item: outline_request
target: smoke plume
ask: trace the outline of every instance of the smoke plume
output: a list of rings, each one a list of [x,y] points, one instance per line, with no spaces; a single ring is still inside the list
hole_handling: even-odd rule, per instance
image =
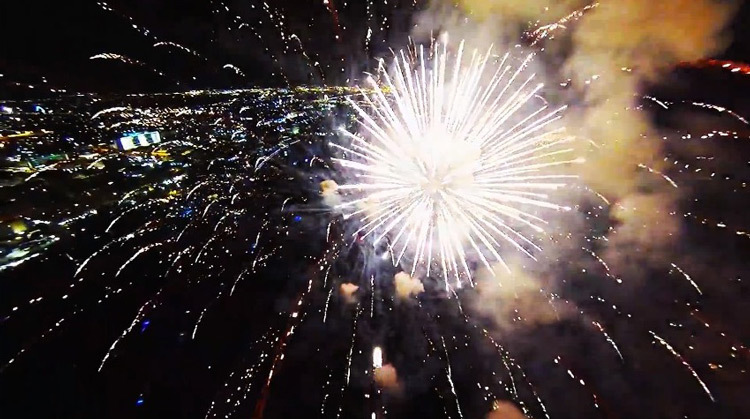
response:
[[[360,287],[356,285],[351,283],[342,283],[340,286],[340,293],[342,297],[347,303],[351,304],[357,301],[355,294]]]
[[[381,367],[376,368],[374,371],[374,379],[377,385],[381,388],[393,391],[398,391],[401,387],[396,370],[391,364],[386,364]]]
[[[643,85],[654,82],[680,62],[697,60],[719,52],[729,43],[726,27],[736,8],[736,2],[712,0],[602,0],[598,2],[577,0],[461,0],[460,4],[469,16],[491,27],[510,23],[530,29],[566,18],[564,29],[556,28],[556,40],[540,39],[535,48],[544,47],[544,57],[562,64],[558,73],[551,76],[568,81],[566,94],[576,98],[566,115],[565,125],[572,136],[577,154],[585,158],[585,163],[574,167],[582,183],[613,202],[612,217],[617,224],[609,233],[605,259],[613,261],[613,268],[618,269],[633,261],[623,259],[631,250],[636,249],[639,258],[658,259],[680,233],[677,220],[669,213],[675,209],[679,191],[665,182],[654,184],[653,175],[645,172],[638,164],[660,171],[664,161],[661,143],[647,113],[637,110]],[[496,38],[508,37],[506,29],[496,28]]]
[[[536,272],[517,262],[511,262],[508,268],[500,265],[494,266],[492,270],[480,269],[476,275],[476,296],[471,300],[474,307],[486,315],[490,315],[497,327],[502,330],[508,331],[520,326],[527,327],[554,323],[571,314],[570,307],[550,301],[546,293],[551,291],[553,277],[546,273]]]
[[[425,291],[424,286],[420,280],[416,278],[413,278],[408,274],[404,272],[399,272],[394,276],[394,280],[396,291],[396,293],[400,298],[405,299],[415,296]]]
[[[333,180],[325,180],[320,183],[320,193],[326,205],[330,207],[335,207],[341,203],[341,198],[338,191],[339,187],[337,183]]]
[[[527,27],[530,22],[552,23],[586,6],[592,5],[574,22],[568,23],[564,34],[570,39],[570,50],[561,59],[564,63],[561,76],[571,81],[583,102],[570,111],[568,125],[581,140],[578,145],[579,153],[586,157],[586,164],[579,166],[582,179],[585,183],[608,197],[616,199],[634,192],[638,187],[637,165],[641,163],[656,167],[662,158],[658,142],[646,140],[655,135],[646,114],[632,111],[639,98],[639,90],[643,83],[657,80],[662,74],[680,62],[696,60],[721,51],[727,44],[726,26],[735,9],[734,2],[710,0],[604,0],[597,2],[574,0],[461,0],[461,4],[470,15],[490,24],[515,22]],[[502,28],[497,33],[506,33]]]
[[[540,61],[556,64],[536,71],[548,76],[546,94],[569,105],[562,122],[577,155],[586,161],[572,167],[581,184],[592,190],[609,203],[611,228],[603,233],[604,240],[597,241],[597,252],[616,276],[631,279],[644,278],[644,269],[668,262],[680,231],[681,218],[676,216],[681,191],[659,176],[664,160],[661,137],[647,112],[639,110],[645,85],[656,82],[679,63],[697,60],[721,52],[728,42],[726,27],[736,8],[736,2],[712,0],[602,0],[598,2],[582,0],[459,0],[463,13],[456,13],[451,2],[439,1],[418,18],[414,35],[417,40],[425,35],[449,32],[452,39],[467,39],[467,45],[481,50],[489,45],[515,45],[522,30],[530,47],[539,51]],[[576,309],[571,305],[556,305],[546,296],[554,292],[559,279],[550,267],[528,261],[510,263],[512,275],[502,268],[477,272],[475,307],[493,318],[502,331],[521,325],[542,325],[558,321]],[[591,240],[552,240],[544,246],[545,259],[551,261],[580,256],[582,247],[590,248]],[[557,220],[570,237],[584,237],[590,233],[590,227],[582,214],[572,214],[581,219],[573,223],[564,221],[571,215],[560,216]],[[578,196],[572,191],[565,197],[571,206],[599,198]],[[399,295],[411,295],[404,277],[401,287],[396,279]],[[563,24],[549,26],[532,33],[535,28],[559,22]],[[593,259],[592,269],[602,269]]]
[[[493,409],[486,417],[486,419],[526,419],[526,417],[513,403],[505,401],[495,401],[494,404]]]

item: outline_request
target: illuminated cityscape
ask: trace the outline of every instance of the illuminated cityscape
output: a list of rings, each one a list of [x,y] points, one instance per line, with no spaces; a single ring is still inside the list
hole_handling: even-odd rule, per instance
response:
[[[330,109],[340,105],[345,89],[298,88],[292,90],[272,89],[218,91],[193,91],[182,94],[134,95],[115,97],[79,96],[72,100],[59,99],[40,102],[8,102],[0,115],[3,185],[2,194],[3,246],[1,271],[41,256],[49,245],[61,239],[75,240],[76,232],[85,229],[89,218],[102,216],[131,192],[141,187],[155,188],[162,185],[166,200],[183,193],[178,186],[179,180],[189,175],[199,167],[222,156],[241,154],[249,138],[262,140],[254,145],[260,151],[273,149],[302,134],[315,135],[314,127]],[[142,144],[132,143],[140,131],[149,136]],[[130,143],[123,147],[123,138]]]

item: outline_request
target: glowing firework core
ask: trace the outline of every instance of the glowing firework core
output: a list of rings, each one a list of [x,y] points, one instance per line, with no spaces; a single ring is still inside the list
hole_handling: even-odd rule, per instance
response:
[[[549,171],[577,160],[559,160],[560,156],[571,151],[558,146],[568,140],[550,125],[559,118],[563,107],[551,111],[539,94],[543,84],[533,83],[535,74],[525,75],[532,54],[516,68],[509,63],[514,60],[509,53],[502,57],[474,52],[466,63],[463,57],[463,41],[454,55],[441,45],[426,53],[424,49],[398,53],[389,71],[381,64],[378,74],[386,89],[372,77],[367,78],[373,90],[362,93],[365,102],[350,101],[359,116],[360,128],[359,135],[342,130],[351,143],[347,146],[332,144],[345,154],[335,161],[350,171],[356,182],[343,185],[339,188],[349,199],[338,205],[339,209],[362,220],[363,226],[354,234],[373,235],[376,243],[386,237],[396,264],[406,255],[412,262],[412,276],[419,265],[425,267],[428,275],[434,262],[448,283],[449,276],[470,278],[469,262],[473,257],[489,267],[496,262],[503,263],[500,253],[502,241],[533,258],[531,250],[539,248],[525,231],[541,232],[545,221],[535,213],[540,209],[560,210],[564,208],[548,201],[546,192],[563,186],[562,179],[572,177]]]

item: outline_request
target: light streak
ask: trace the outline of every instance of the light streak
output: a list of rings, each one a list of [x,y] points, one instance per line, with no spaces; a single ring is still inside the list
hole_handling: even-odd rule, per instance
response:
[[[81,263],[73,274],[73,278],[77,277],[85,267],[92,259],[112,246],[112,245],[124,242],[133,238],[137,235],[133,232],[119,238],[111,241],[98,250],[92,254]]]
[[[124,339],[141,321],[145,315],[145,311],[150,304],[151,304],[153,300],[150,300],[141,306],[136,315],[131,323],[110,346],[102,360],[98,369],[98,372],[101,372],[106,362],[109,358],[111,354],[122,339]]]
[[[124,263],[120,267],[117,271],[115,277],[118,277],[127,266],[132,262],[139,256],[144,253],[153,248],[163,245],[162,241],[156,243],[150,244],[141,248],[131,257]]]
[[[668,176],[661,172],[643,164],[639,164],[638,167],[641,168],[648,170],[651,173],[656,174],[660,176],[669,183],[672,187],[677,188],[678,188],[678,186],[676,182]]]
[[[41,256],[41,253],[35,253],[7,263],[2,265],[0,265],[0,272],[2,272],[6,270],[7,269],[14,268],[22,264],[27,261],[39,256]]]
[[[530,38],[534,41],[530,45],[534,45],[540,41],[549,37],[558,29],[562,29],[563,30],[567,28],[565,25],[572,20],[574,21],[581,18],[586,12],[599,6],[599,1],[588,5],[578,10],[576,10],[567,15],[556,22],[542,26],[529,33]]]
[[[245,77],[245,75],[243,71],[236,66],[232,64],[226,64],[222,67],[225,69],[229,69],[233,71],[238,75]]]
[[[671,266],[676,269],[679,273],[683,275],[688,282],[695,288],[698,293],[698,294],[702,295],[703,294],[701,290],[695,281],[682,269],[677,265],[675,263],[671,263]]]
[[[712,402],[716,402],[712,394],[704,381],[700,377],[690,364],[667,342],[662,338],[656,334],[652,331],[648,332],[663,346],[676,358],[684,365],[698,382],[706,394],[708,395]]]
[[[122,112],[130,109],[131,108],[124,106],[120,106],[122,107],[111,107],[97,112],[90,118],[93,120],[97,118],[102,115],[113,112]]]
[[[624,359],[622,353],[621,353],[619,348],[615,342],[606,331],[603,326],[599,323],[595,321],[592,321],[592,325],[593,323],[599,330],[603,335],[607,341],[613,348],[616,352],[617,353],[620,360],[624,362]]]
[[[204,316],[208,310],[213,304],[213,303],[221,297],[223,293],[222,289],[217,295],[209,304],[204,307],[195,324],[194,329],[192,333],[191,340],[195,340],[198,330],[199,327],[204,317]]]
[[[623,281],[614,275],[609,266],[603,259],[594,252],[585,248],[581,248],[586,252],[596,259],[605,269],[606,276],[614,280],[620,285]]]
[[[350,381],[351,369],[352,360],[354,348],[357,332],[357,327],[359,316],[361,312],[359,304],[358,304],[354,321],[352,329],[352,333],[351,342],[347,358],[347,367],[345,376],[346,380],[346,386],[348,386]],[[345,387],[342,387],[342,394],[343,392]]]
[[[452,377],[452,371],[451,367],[450,360],[446,344],[444,338],[441,336],[442,345],[445,353],[446,359],[446,373],[448,381],[450,385],[451,391],[455,399],[456,403],[457,410],[461,418],[463,418],[463,415],[459,400],[454,383]]]
[[[190,54],[194,56],[202,59],[207,62],[207,59],[195,51],[188,48],[180,44],[174,42],[168,41],[161,41],[155,43],[152,47],[171,47],[176,48]]]

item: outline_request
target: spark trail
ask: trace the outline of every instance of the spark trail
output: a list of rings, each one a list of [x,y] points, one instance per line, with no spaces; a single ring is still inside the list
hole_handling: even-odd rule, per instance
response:
[[[648,332],[663,346],[677,359],[681,362],[701,386],[703,390],[708,396],[712,402],[716,401],[713,395],[706,384],[697,373],[693,367],[686,361],[684,357],[677,352],[671,345],[658,335],[652,331]]]

